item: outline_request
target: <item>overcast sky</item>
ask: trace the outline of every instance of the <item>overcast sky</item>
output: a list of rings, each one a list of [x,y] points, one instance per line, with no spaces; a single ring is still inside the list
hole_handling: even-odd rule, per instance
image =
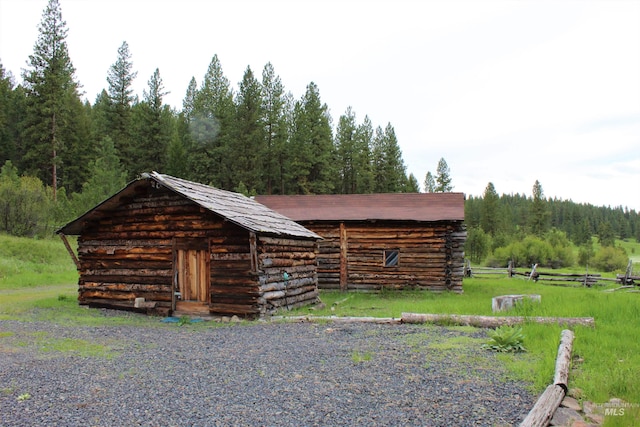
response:
[[[93,104],[98,93],[107,86],[106,75],[123,40],[129,44],[134,69],[139,73],[134,85],[139,96],[157,67],[167,90],[171,91],[164,101],[179,109],[192,76],[200,85],[213,55],[217,53],[226,76],[236,90],[248,65],[259,79],[265,64],[270,61],[288,91],[298,100],[312,80],[318,85],[322,101],[328,105],[335,125],[350,105],[359,124],[367,114],[375,127],[393,124],[408,169],[422,185],[427,170],[435,173],[439,158],[446,158],[455,190],[479,197],[491,181],[499,194],[518,193],[530,196],[536,179],[542,184],[545,196],[598,205],[625,206],[640,212],[640,0],[468,1],[330,1],[60,0],[63,17],[67,23],[69,52],[85,97]],[[33,50],[46,0],[0,0],[0,62],[21,82],[21,72]]]

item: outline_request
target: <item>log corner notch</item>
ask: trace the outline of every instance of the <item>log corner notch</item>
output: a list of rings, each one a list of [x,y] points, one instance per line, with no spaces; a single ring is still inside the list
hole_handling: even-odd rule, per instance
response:
[[[59,235],[71,257],[78,271],[80,270],[80,263],[75,253],[71,247],[69,242],[65,234],[61,232],[60,231]]]
[[[568,379],[574,333],[570,330],[562,330],[556,363],[553,383],[548,386],[536,402],[534,406],[522,422],[519,427],[547,427],[565,396],[568,389]]]

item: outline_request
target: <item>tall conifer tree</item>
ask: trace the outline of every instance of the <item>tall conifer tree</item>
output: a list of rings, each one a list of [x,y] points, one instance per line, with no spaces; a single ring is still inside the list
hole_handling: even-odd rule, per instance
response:
[[[493,183],[489,182],[484,192],[482,207],[480,214],[480,225],[484,231],[492,236],[496,235],[498,231],[499,220],[500,216],[498,211],[499,207],[499,197],[496,191]]]
[[[134,170],[135,166],[133,141],[132,136],[132,108],[136,100],[132,87],[133,82],[137,76],[137,72],[133,71],[132,55],[129,50],[128,42],[124,41],[118,49],[116,62],[110,67],[107,76],[109,100],[110,104],[108,137],[110,136],[120,157],[122,163],[129,172],[129,179],[135,176]]]
[[[163,170],[166,163],[166,158],[169,145],[173,132],[173,117],[169,107],[163,104],[163,97],[169,93],[165,91],[163,82],[158,68],[156,69],[148,82],[148,91],[144,90],[143,101],[135,105],[133,109],[134,117],[133,123],[134,127],[135,142],[131,147],[131,155],[132,168],[129,172],[135,176],[141,173],[156,170]]]
[[[339,193],[348,194],[357,192],[357,169],[355,163],[356,149],[357,127],[355,115],[351,107],[348,107],[344,115],[340,116],[336,132],[336,146],[337,162],[339,170],[337,177],[339,177],[336,187]]]
[[[295,193],[326,194],[331,193],[334,187],[334,149],[330,118],[327,105],[321,103],[318,87],[312,81],[308,86],[305,94],[300,102],[296,103],[295,112],[295,128],[292,137],[295,149],[294,153],[295,157],[293,167],[297,176]]]
[[[63,159],[60,155],[65,144],[71,144],[78,141],[77,114],[84,114],[84,110],[76,108],[79,102],[78,84],[75,80],[75,70],[69,56],[66,39],[68,31],[62,16],[59,0],[49,0],[38,28],[39,34],[28,62],[29,68],[25,70],[23,75],[27,98],[27,107],[24,125],[25,133],[23,166],[27,172],[51,184],[55,200],[59,183],[59,168],[64,166],[64,162],[73,163],[74,159]]]
[[[232,166],[233,180],[236,186],[243,183],[250,192],[256,191],[264,194],[265,188],[263,178],[265,174],[265,161],[263,156],[265,140],[264,136],[261,89],[260,84],[254,75],[250,67],[247,66],[236,97],[236,135],[230,142],[230,146],[233,156],[228,159]]]
[[[233,189],[237,184],[233,182],[228,161],[229,156],[234,155],[228,150],[232,136],[235,119],[235,107],[229,81],[224,75],[220,61],[215,54],[205,75],[203,83],[195,98],[193,114],[190,121],[194,147],[192,154],[192,162],[197,180],[223,189]]]
[[[354,193],[369,193],[373,192],[373,180],[372,159],[371,146],[374,133],[372,123],[368,116],[365,116],[364,120],[358,127],[356,131],[354,151],[354,167],[357,172]]]
[[[286,100],[284,96],[284,89],[280,77],[276,75],[272,63],[266,63],[262,73],[262,122],[264,129],[263,136],[265,140],[263,145],[264,173],[267,194],[273,194],[278,187],[280,193],[284,192],[283,188],[285,163],[285,147],[288,136],[286,118]]]
[[[436,184],[435,192],[448,192],[452,191],[453,187],[451,184],[452,180],[450,175],[450,171],[447,163],[444,158],[441,158],[438,163],[437,168],[435,180]]]

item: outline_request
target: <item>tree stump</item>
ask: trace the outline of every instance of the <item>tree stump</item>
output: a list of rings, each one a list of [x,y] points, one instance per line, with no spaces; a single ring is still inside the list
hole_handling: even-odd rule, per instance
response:
[[[532,301],[539,302],[541,301],[541,295],[535,294],[529,295],[505,295],[492,298],[492,312],[504,311],[512,309],[516,304],[526,298]]]

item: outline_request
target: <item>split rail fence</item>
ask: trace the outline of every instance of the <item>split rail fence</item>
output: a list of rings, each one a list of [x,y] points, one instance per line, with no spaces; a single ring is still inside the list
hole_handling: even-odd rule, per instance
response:
[[[599,274],[589,273],[588,270],[583,274],[577,273],[564,273],[544,271],[539,271],[536,263],[531,270],[525,269],[516,269],[511,261],[506,268],[481,267],[477,266],[472,267],[468,259],[465,264],[465,277],[487,278],[494,277],[502,277],[506,276],[510,278],[514,277],[521,276],[529,280],[547,282],[561,286],[583,286],[590,287],[598,284],[615,283],[624,286],[629,286],[640,285],[640,276],[633,273],[632,266],[634,265],[629,261],[625,274],[619,274],[614,278],[606,278]]]

